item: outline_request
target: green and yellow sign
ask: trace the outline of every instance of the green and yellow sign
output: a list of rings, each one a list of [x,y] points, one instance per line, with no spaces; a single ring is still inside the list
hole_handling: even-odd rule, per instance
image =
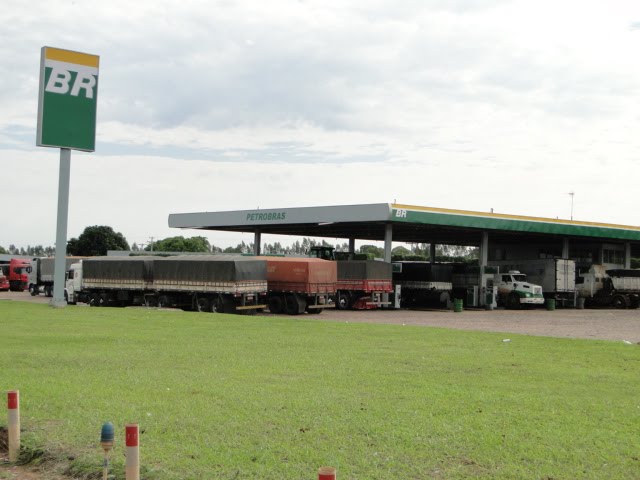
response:
[[[73,149],[91,152],[95,150],[95,141],[99,56],[44,46],[41,51],[41,63],[38,113],[37,146],[44,146]]]

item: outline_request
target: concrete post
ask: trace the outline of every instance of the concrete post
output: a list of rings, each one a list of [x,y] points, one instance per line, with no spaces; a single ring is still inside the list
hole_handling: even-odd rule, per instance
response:
[[[486,305],[487,290],[487,285],[486,278],[484,274],[485,268],[488,264],[489,235],[487,231],[483,231],[482,233],[479,256],[480,282],[480,288],[479,295],[480,293],[479,305]]]
[[[625,244],[625,256],[624,261],[625,269],[630,269],[631,267],[631,245],[628,241]]]
[[[349,252],[355,252],[355,238],[349,238],[349,242],[348,246]]]
[[[254,255],[258,256],[261,255],[261,233],[259,230],[255,230],[254,235]]]
[[[385,225],[385,244],[384,249],[385,255],[384,260],[389,263],[391,262],[392,252],[392,246],[393,228],[391,223]]]

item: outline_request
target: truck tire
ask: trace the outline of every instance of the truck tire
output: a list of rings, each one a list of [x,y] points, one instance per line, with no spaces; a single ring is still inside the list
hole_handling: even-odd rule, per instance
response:
[[[623,295],[614,295],[611,305],[615,308],[618,309],[624,309],[628,308],[629,305],[627,297]]]
[[[99,307],[100,305],[100,298],[99,294],[95,293],[94,293],[90,295],[89,301],[89,305],[92,307]]]
[[[195,302],[196,306],[196,310],[199,312],[211,312],[211,303],[209,299],[205,297],[198,297]]]
[[[336,308],[339,310],[344,310],[349,309],[351,305],[351,301],[350,297],[348,293],[341,292],[337,295],[336,300]]]
[[[513,292],[508,295],[508,296],[506,300],[506,308],[509,309],[519,309],[521,308],[520,299],[518,295]]]
[[[270,297],[268,303],[270,312],[274,314],[280,314],[283,312],[284,308],[284,301],[282,297],[278,295],[275,295]]]
[[[33,284],[30,284],[29,287],[29,292],[31,295],[32,296],[37,296],[39,292],[37,286]]]
[[[303,312],[306,307],[306,302],[299,299],[296,294],[287,294],[285,297],[285,310],[288,315],[298,315]],[[300,304],[304,302],[304,306]]]
[[[225,309],[223,299],[219,296],[210,302],[211,312],[214,313],[224,313]]]
[[[46,297],[52,297],[53,295],[53,290],[52,286],[47,286],[49,285],[45,286],[44,291]]]
[[[628,296],[629,300],[629,303],[628,308],[632,309],[636,309],[640,307],[640,296],[633,294]]]

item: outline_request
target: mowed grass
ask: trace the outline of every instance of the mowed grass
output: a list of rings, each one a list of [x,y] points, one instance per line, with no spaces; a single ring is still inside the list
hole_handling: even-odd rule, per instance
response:
[[[100,427],[105,420],[116,425],[115,471],[122,471],[125,423],[139,423],[143,479],[315,479],[318,466],[336,465],[339,479],[638,479],[640,475],[640,346],[614,342],[572,340],[404,326],[356,324],[321,321],[321,316],[274,318],[204,314],[162,310],[71,307],[62,309],[16,302],[0,302],[0,381],[3,390],[20,389],[24,445],[71,457],[78,470],[101,472]]]

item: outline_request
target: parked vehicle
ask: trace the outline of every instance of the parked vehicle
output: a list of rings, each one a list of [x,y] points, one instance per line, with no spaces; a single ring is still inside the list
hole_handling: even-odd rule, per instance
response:
[[[11,258],[8,263],[3,264],[2,268],[9,282],[10,290],[16,292],[26,290],[28,285],[28,272],[27,270],[31,263],[27,260],[16,258]]]
[[[327,260],[337,260],[337,291],[333,300],[337,309],[368,309],[380,307],[390,303],[383,300],[385,294],[393,292],[392,267],[390,263],[366,259],[366,255],[360,255],[348,252],[335,252],[334,248],[329,246],[315,246],[310,248],[310,256]]]
[[[71,265],[67,278],[65,296],[69,304],[80,302],[88,303],[92,306],[118,306],[141,305],[164,307],[176,307],[190,310],[231,313],[255,313],[256,309],[266,307],[260,301],[266,298],[267,285],[266,276],[266,262],[255,257],[229,256],[176,256],[164,258],[139,256],[141,257],[101,257],[86,259]]]
[[[440,307],[447,306],[451,300],[453,264],[441,264],[419,261],[402,261],[393,263],[393,281],[394,285],[400,286],[400,302],[402,307],[424,307],[431,306]]]
[[[31,265],[27,268],[28,276],[28,288],[31,295],[35,296],[43,292],[46,297],[53,297],[54,281],[55,257],[34,257],[31,261]],[[67,257],[65,263],[65,277],[71,265],[87,257]]]
[[[335,296],[337,288],[337,267],[335,262],[315,258],[293,257],[252,257],[266,260],[266,274],[268,293],[268,303],[270,312],[278,314],[283,313],[295,315],[305,312],[312,314],[320,314],[324,308],[335,307],[330,298]]]
[[[577,279],[576,284],[579,296],[585,299],[585,306],[589,307],[598,306],[609,306],[620,309],[627,308],[638,308],[640,305],[640,270],[626,269],[614,269],[606,270],[603,265],[592,265],[588,272],[579,275]]]
[[[497,288],[497,305],[505,307],[509,309],[518,309],[527,306],[543,305],[545,301],[542,288],[541,286],[529,283],[526,275],[517,270],[513,270],[505,273],[498,273],[494,274],[494,284]]]
[[[2,269],[0,267],[0,291],[9,291],[10,289],[10,285],[7,277],[4,273]]]
[[[526,276],[529,282],[541,286],[544,297],[555,299],[557,305],[570,306],[575,306],[576,300],[576,265],[575,260],[555,258],[546,258],[542,259],[490,261],[488,265],[499,267],[501,271],[518,271]]]

